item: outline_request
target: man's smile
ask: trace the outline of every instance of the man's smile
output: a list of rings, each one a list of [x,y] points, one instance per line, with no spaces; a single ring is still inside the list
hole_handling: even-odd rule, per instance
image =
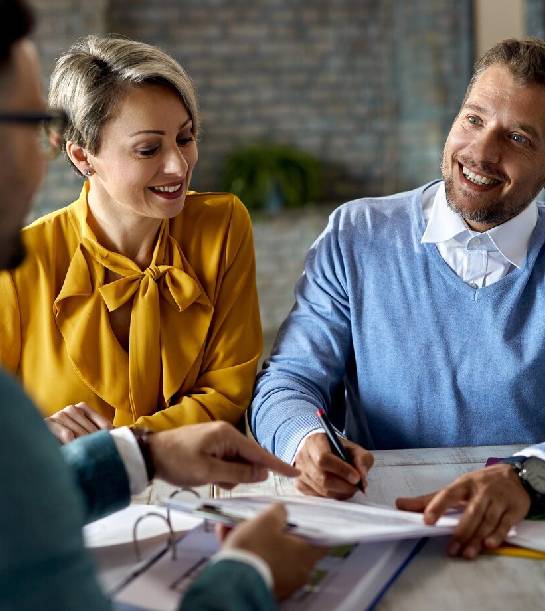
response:
[[[465,178],[471,182],[477,185],[495,185],[501,182],[499,179],[490,177],[473,171],[461,164],[462,172]]]
[[[460,179],[462,185],[472,191],[485,192],[491,191],[505,183],[505,180],[500,178],[497,174],[493,175],[490,173],[485,174],[472,168],[459,161],[455,161],[458,168],[459,181]]]

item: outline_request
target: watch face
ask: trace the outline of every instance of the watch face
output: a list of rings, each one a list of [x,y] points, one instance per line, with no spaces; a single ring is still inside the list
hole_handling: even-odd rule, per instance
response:
[[[545,494],[545,461],[533,456],[524,461],[522,470],[519,475],[528,482],[535,491],[541,494]]]

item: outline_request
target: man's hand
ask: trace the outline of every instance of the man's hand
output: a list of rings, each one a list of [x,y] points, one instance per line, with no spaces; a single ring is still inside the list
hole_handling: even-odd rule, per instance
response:
[[[297,536],[289,534],[286,530],[286,511],[283,506],[278,504],[272,506],[253,519],[245,522],[232,530],[222,527],[217,532],[222,540],[224,549],[238,549],[250,552],[262,558],[269,566],[273,575],[274,589],[277,598],[282,599],[288,596],[308,581],[311,571],[317,561],[327,554],[327,549],[313,546],[307,543]]]
[[[296,483],[296,487],[305,494],[344,499],[351,497],[357,491],[357,486],[360,481],[365,489],[367,481],[367,472],[372,467],[374,460],[371,453],[354,443],[343,439],[341,441],[349,454],[352,464],[348,464],[333,454],[326,433],[316,433],[309,436],[304,442],[296,457],[295,465],[301,473]]]
[[[299,474],[296,469],[280,460],[240,433],[231,425],[225,422],[216,422],[184,426],[149,436],[150,451],[156,470],[156,476],[175,485],[188,486],[214,483],[226,487],[232,487],[237,484],[262,481],[267,479],[269,470],[292,478]]]
[[[45,417],[46,424],[55,437],[63,444],[70,442],[79,437],[104,429],[112,429],[112,423],[102,415],[92,409],[84,401],[76,404],[67,406],[49,417]]]
[[[432,525],[450,508],[465,508],[448,549],[450,555],[460,555],[468,559],[476,557],[481,551],[498,547],[505,539],[511,527],[526,516],[530,507],[530,499],[518,477],[510,465],[499,464],[458,477],[452,484],[434,493],[414,498],[400,498],[396,500],[397,507],[403,510],[424,512],[424,523]]]

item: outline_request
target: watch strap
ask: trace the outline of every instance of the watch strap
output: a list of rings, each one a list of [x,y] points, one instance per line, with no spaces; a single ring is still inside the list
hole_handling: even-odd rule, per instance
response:
[[[145,465],[148,482],[151,482],[155,475],[155,468],[151,453],[149,441],[150,436],[154,434],[152,431],[144,428],[135,426],[130,428],[136,440],[142,456]]]
[[[545,518],[545,495],[540,493],[534,489],[531,485],[525,478],[520,475],[524,467],[524,463],[529,457],[522,455],[503,458],[498,462],[511,465],[518,476],[522,485],[530,497],[531,504],[526,518],[531,519],[541,519]]]
[[[524,455],[519,455],[515,456],[511,456],[503,458],[501,458],[498,462],[501,464],[522,465],[522,464],[528,457]]]

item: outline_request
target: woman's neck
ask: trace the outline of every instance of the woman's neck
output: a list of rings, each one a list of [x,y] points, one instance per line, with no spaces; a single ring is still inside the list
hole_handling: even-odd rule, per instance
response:
[[[99,243],[109,250],[122,254],[132,260],[142,269],[146,269],[151,262],[156,239],[162,220],[137,215],[128,210],[115,211],[111,205],[105,205],[89,191],[88,202],[89,214],[87,220]]]

